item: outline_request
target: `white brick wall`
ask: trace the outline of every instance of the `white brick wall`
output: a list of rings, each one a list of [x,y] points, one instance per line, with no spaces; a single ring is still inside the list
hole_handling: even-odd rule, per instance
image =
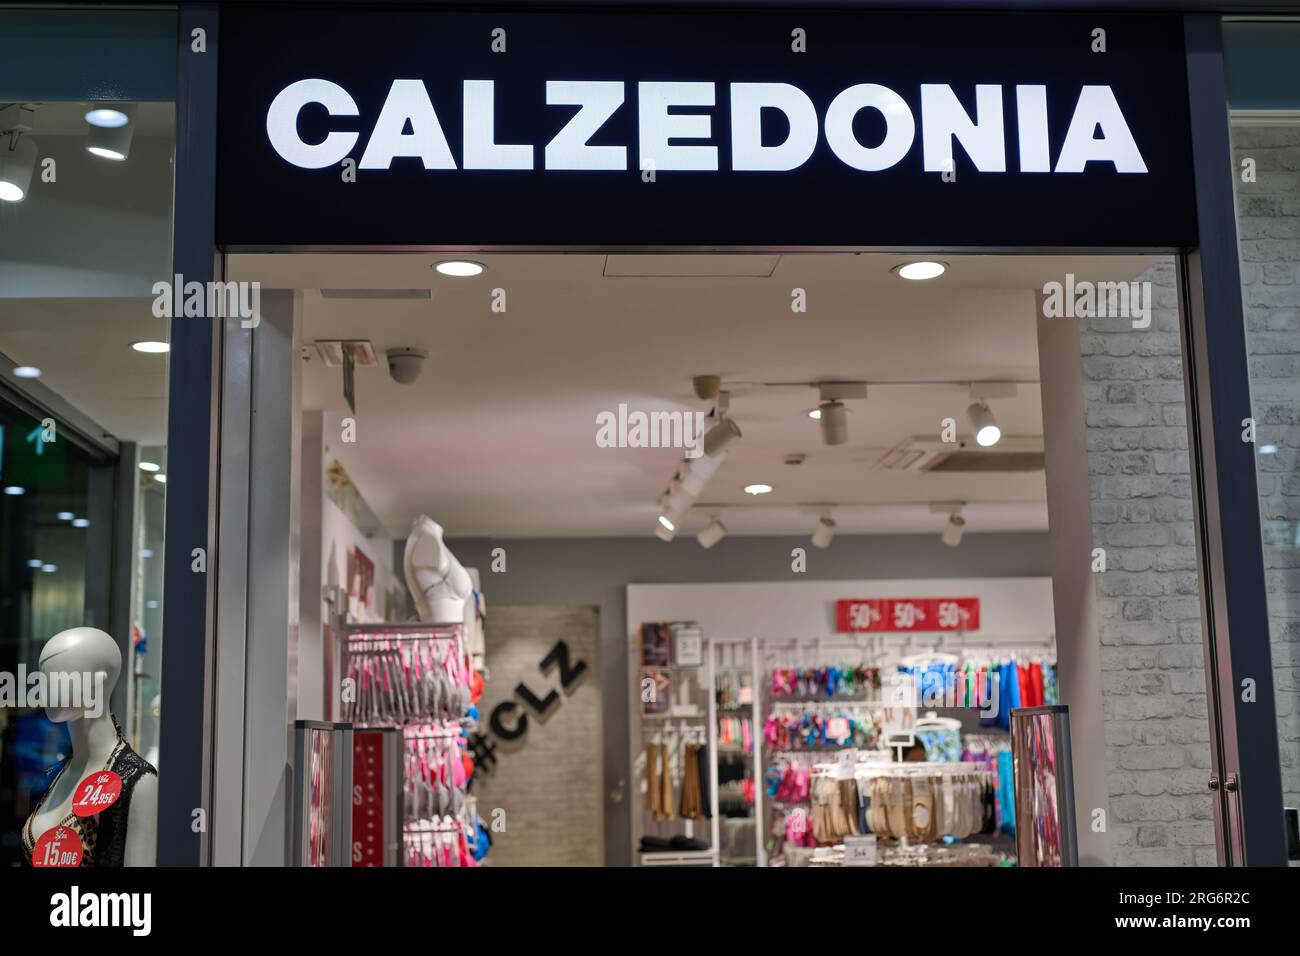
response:
[[[1285,805],[1300,806],[1300,519],[1300,287],[1297,283],[1297,268],[1300,263],[1300,124],[1263,127],[1234,127],[1232,136],[1237,183],[1238,226],[1248,351],[1251,365],[1252,413],[1258,424],[1257,447],[1273,443],[1278,449],[1274,455],[1257,455],[1275,689]],[[1241,181],[1243,159],[1255,160],[1256,182]]]
[[[1174,268],[1168,261],[1143,276],[1153,283],[1154,307],[1151,328],[1135,331],[1129,319],[1080,319],[1094,544],[1106,550],[1107,572],[1096,575],[1110,805],[1109,824],[1116,865],[1214,865],[1215,859],[1212,807],[1207,788],[1209,744],[1186,424]],[[1090,808],[1080,808],[1080,827],[1091,824]]]

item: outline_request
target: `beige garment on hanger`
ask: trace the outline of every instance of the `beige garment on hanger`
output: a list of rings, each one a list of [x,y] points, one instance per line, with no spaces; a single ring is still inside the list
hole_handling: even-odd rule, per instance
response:
[[[660,819],[662,808],[660,782],[658,776],[658,762],[659,746],[653,742],[646,745],[645,757],[647,790],[646,795],[646,810],[651,813],[656,821]]]
[[[667,744],[660,743],[659,747],[662,763],[660,803],[665,819],[670,820],[675,819],[670,760]]]

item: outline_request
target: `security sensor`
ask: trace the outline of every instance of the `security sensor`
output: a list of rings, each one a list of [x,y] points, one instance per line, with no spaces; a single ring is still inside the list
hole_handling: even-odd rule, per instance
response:
[[[716,399],[721,389],[721,378],[717,375],[699,375],[692,378],[693,389],[698,399],[710,401]]]
[[[390,375],[395,382],[405,385],[414,383],[421,374],[428,352],[422,349],[405,347],[388,349],[386,353]]]

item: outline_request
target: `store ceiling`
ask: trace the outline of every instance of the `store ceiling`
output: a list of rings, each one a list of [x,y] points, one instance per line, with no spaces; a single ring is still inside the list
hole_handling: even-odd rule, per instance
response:
[[[680,533],[694,533],[717,511],[733,534],[807,534],[824,505],[831,505],[840,533],[940,532],[947,516],[930,513],[930,502],[966,501],[967,533],[1046,529],[1044,474],[924,474],[884,471],[876,466],[883,452],[912,435],[936,435],[945,416],[956,418],[965,433],[970,381],[1021,381],[1018,397],[991,402],[1006,436],[1041,435],[1034,290],[1073,271],[1078,279],[1131,279],[1155,260],[1135,257],[951,257],[948,274],[931,282],[902,281],[889,270],[903,258],[885,255],[684,256],[524,255],[474,255],[489,267],[479,278],[457,279],[436,274],[427,255],[271,255],[231,257],[229,277],[304,289],[304,339],[368,338],[377,350],[414,345],[431,353],[423,374],[413,386],[396,385],[383,365],[356,371],[358,442],[330,446],[390,532],[403,535],[415,514],[430,513],[456,536],[573,536],[650,535],[660,508],[655,504],[681,456],[677,450],[597,447],[596,414],[618,408],[707,410],[692,393],[691,376],[715,373],[731,384],[731,414],[745,432],[704,494]],[[871,383],[867,400],[850,400],[848,444],[828,448],[805,412],[817,404],[814,389],[754,384],[858,379]],[[342,372],[313,359],[304,367],[304,407],[343,415]],[[321,298],[319,288],[432,289],[430,298],[368,300]],[[774,493],[757,499],[741,490],[755,481],[774,485]],[[806,290],[807,312],[790,310],[795,288]],[[492,311],[494,289],[504,289],[506,312]],[[792,452],[808,455],[802,466],[782,464]]]

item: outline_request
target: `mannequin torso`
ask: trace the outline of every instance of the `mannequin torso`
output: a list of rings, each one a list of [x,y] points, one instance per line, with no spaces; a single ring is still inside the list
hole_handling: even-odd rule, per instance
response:
[[[51,679],[57,674],[103,675],[96,700],[88,707],[46,707],[51,721],[68,723],[73,751],[28,819],[23,835],[26,852],[43,833],[61,824],[72,826],[83,839],[87,855],[82,865],[153,866],[156,846],[157,772],[130,748],[106,707],[120,669],[120,653],[110,635],[92,628],[74,628],[54,636],[42,651],[41,668]],[[115,805],[90,818],[75,818],[72,809],[79,783],[94,772],[112,768],[123,779],[123,791]],[[113,847],[92,846],[103,829],[108,833]],[[115,862],[120,852],[122,863]]]

